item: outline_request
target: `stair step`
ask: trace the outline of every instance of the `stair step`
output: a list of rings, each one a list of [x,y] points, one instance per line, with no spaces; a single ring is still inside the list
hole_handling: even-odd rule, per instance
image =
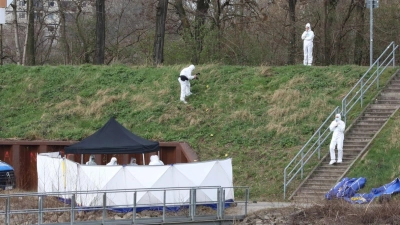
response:
[[[370,140],[371,139],[357,138],[345,138],[344,143],[344,145],[351,146],[351,145],[354,146],[365,146]]]
[[[297,195],[298,196],[306,196],[311,195],[322,196],[320,195],[324,196],[327,192],[329,192],[330,189],[315,189],[317,190],[312,189],[308,189],[306,190],[300,190]]]
[[[360,153],[363,148],[356,149],[350,148],[344,148],[344,156],[354,155]]]
[[[396,84],[391,84],[381,91],[384,92],[394,92],[399,93],[400,91],[400,84],[398,83],[394,83]]]
[[[366,111],[364,112],[363,116],[383,116],[390,117],[392,115],[393,111],[391,110],[387,112],[382,112]]]
[[[351,130],[351,132],[373,132],[374,134],[381,128],[377,126],[378,127],[368,127],[363,125],[361,126],[357,126],[355,125]]]
[[[370,105],[369,109],[372,110],[383,110],[381,111],[390,110],[396,110],[397,107],[389,104],[374,104]]]
[[[347,151],[349,150],[344,150],[344,156],[348,157],[347,158],[347,160],[343,159],[344,160],[343,162],[347,161],[346,162],[350,161],[353,162],[355,158],[359,155],[361,151],[357,152],[358,153],[354,152],[349,151],[351,152]]]
[[[334,180],[336,181],[340,176],[341,175],[337,176],[339,175],[322,175],[316,176],[318,175],[314,176],[314,175],[312,176],[308,179],[328,180]]]
[[[391,99],[395,100],[400,98],[399,93],[393,92],[381,92],[379,96],[379,98]]]
[[[400,103],[400,99],[391,99],[393,98],[388,99],[384,98],[386,99],[379,99],[374,102],[377,104],[388,104],[399,105]]]
[[[371,138],[370,137],[366,137],[362,135],[363,136],[359,135],[361,136],[351,135],[352,136],[348,135],[347,135],[345,139],[349,142],[364,142],[362,143],[366,142],[367,143],[371,141]]]
[[[328,168],[332,170],[341,171],[339,170],[345,171],[347,168],[347,166],[338,164],[331,165],[327,164],[324,164],[319,167],[322,169],[328,169]]]
[[[364,147],[356,148],[348,147],[344,147],[344,155],[349,156],[353,156],[357,154],[358,156],[358,153],[362,151],[365,147],[364,145]]]
[[[354,125],[358,127],[354,129],[360,128],[358,129],[369,130],[374,130],[374,128],[376,132],[378,130],[382,127],[383,123],[381,124],[374,124],[360,123],[362,124],[358,123]]]
[[[355,149],[364,148],[366,146],[366,142],[365,144],[361,144],[351,143],[345,141],[343,145],[344,147],[345,149],[345,147],[348,148]]]
[[[399,93],[400,91],[400,85],[398,84],[391,84],[391,85],[384,89],[382,92],[395,92]]]
[[[336,184],[337,183],[332,184],[334,183],[310,183],[306,182],[308,183],[304,183],[301,189],[316,188],[322,189],[324,190],[329,189],[327,190],[332,189],[330,188]]]
[[[350,130],[346,135],[346,137],[353,136],[353,135],[356,136],[365,136],[372,137],[376,132],[371,131],[369,132],[358,131]]]
[[[365,125],[370,126],[383,125],[385,121],[377,120],[370,120],[366,121],[362,120],[360,120],[355,123],[358,125]]]
[[[373,115],[369,116],[364,116],[360,117],[360,120],[363,121],[386,121],[389,117],[389,116]]]
[[[373,108],[369,108],[364,112],[373,113],[394,113],[392,112],[396,110],[392,109],[385,109]],[[375,104],[372,106],[377,106],[382,105],[384,104]],[[385,105],[387,105],[386,103]]]
[[[319,176],[319,174],[328,174],[330,176],[340,177],[343,173],[340,171],[334,171],[334,172],[330,170],[318,170],[317,172],[317,170],[313,173],[316,173],[315,176]]]
[[[343,165],[347,165],[351,163],[352,162],[354,158],[349,159],[351,158],[347,156],[351,156],[349,155],[345,155],[348,157],[343,157],[342,162],[341,164]],[[329,164],[330,160],[328,156],[326,161],[325,159],[323,162],[323,163],[328,164]],[[336,172],[332,173],[334,174],[338,173]],[[328,171],[324,171],[326,172],[330,171],[329,169]],[[323,171],[325,170],[320,170]]]

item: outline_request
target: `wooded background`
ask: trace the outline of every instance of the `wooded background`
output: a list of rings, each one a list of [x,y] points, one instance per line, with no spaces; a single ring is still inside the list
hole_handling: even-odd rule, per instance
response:
[[[245,65],[279,65],[302,64],[303,56],[301,35],[307,22],[315,33],[314,44],[314,65],[335,65],[346,64],[369,65],[370,49],[370,10],[365,7],[365,0],[84,0],[26,0],[27,8],[28,22],[21,22],[17,16],[19,0],[15,0],[7,10],[13,10],[13,19],[5,24],[2,31],[2,63],[14,63],[26,65],[50,65],[91,63],[96,64],[117,64],[140,65],[177,64],[187,63],[200,64],[215,63]],[[400,0],[379,0],[379,8],[373,9],[374,23],[374,60],[393,41],[398,44],[400,40]],[[47,16],[56,14],[58,19],[49,27]],[[51,11],[46,8],[52,2],[57,5],[57,11]]]

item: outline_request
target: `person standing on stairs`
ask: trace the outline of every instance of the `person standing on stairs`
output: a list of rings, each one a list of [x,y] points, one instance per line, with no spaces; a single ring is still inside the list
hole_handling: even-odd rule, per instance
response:
[[[342,163],[343,153],[343,145],[344,137],[345,125],[344,121],[341,120],[341,116],[340,114],[336,114],[335,116],[335,120],[331,123],[329,127],[330,131],[333,131],[333,133],[330,145],[330,157],[331,159],[329,164],[332,165],[337,162],[338,163]],[[336,162],[335,152],[335,148],[337,145],[338,153],[337,161]]]

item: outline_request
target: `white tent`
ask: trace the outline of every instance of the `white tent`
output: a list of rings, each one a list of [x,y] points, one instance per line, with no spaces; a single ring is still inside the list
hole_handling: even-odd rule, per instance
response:
[[[160,166],[151,166],[147,165],[141,166],[106,166],[102,165],[90,166],[84,165],[62,158],[39,154],[37,158],[38,182],[38,192],[58,192],[71,191],[75,192],[86,191],[92,191],[90,194],[76,194],[76,203],[82,206],[102,206],[103,196],[103,191],[108,190],[132,190],[128,192],[108,193],[106,195],[107,206],[128,205],[133,205],[133,194],[135,190],[137,194],[136,203],[139,206],[162,205],[164,198],[164,193],[163,189],[167,188],[166,194],[166,202],[170,205],[181,205],[189,203],[190,199],[190,193],[189,188],[196,188],[196,198],[197,202],[213,202],[217,201],[217,187],[233,187],[232,172],[232,159],[191,163],[184,163]],[[234,201],[234,193],[233,188],[227,188],[225,192],[225,201]],[[64,198],[70,198],[70,196],[61,196]],[[178,188],[186,188],[184,191]],[[153,190],[142,190],[151,188]]]

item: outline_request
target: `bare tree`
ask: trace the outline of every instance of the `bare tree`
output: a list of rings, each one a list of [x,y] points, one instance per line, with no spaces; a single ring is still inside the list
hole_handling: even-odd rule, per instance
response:
[[[62,53],[64,56],[64,64],[68,64],[71,62],[70,55],[70,47],[67,39],[67,35],[66,28],[67,30],[66,12],[63,5],[62,5],[60,0],[57,0],[58,10],[59,15],[60,19],[60,40],[62,47]]]
[[[21,49],[19,39],[18,24],[17,17],[18,19],[17,12],[17,6],[16,1],[18,0],[13,0],[13,2],[11,5],[11,6],[13,10],[13,18],[14,34],[15,46],[16,52],[15,50],[17,64],[22,64],[21,51]]]
[[[297,0],[288,0],[289,10],[290,29],[288,51],[289,52],[288,57],[288,64],[295,64],[296,50],[296,16],[295,12]]]
[[[208,13],[210,0],[197,0],[197,7],[195,15],[194,35],[195,43],[195,52],[194,56],[193,63],[198,64],[200,59],[199,58],[200,53],[202,52],[203,46],[203,40],[205,35],[205,31],[204,27]]]
[[[96,57],[95,63],[98,64],[104,64],[105,48],[105,0],[96,0],[96,19],[97,17],[96,24],[96,44],[95,59]]]
[[[76,7],[75,19],[75,23],[78,37],[79,37],[79,42],[81,43],[75,43],[82,48],[82,52],[79,54],[81,54],[79,58],[81,58],[83,63],[90,63],[90,55],[92,52],[90,41],[90,35],[88,35],[88,31],[87,29],[81,20],[83,16],[82,14],[83,14],[82,2],[78,1],[76,1],[74,6],[70,5],[70,7]]]
[[[356,14],[355,18],[357,26],[356,25],[355,33],[356,31],[354,42],[354,49],[355,47],[354,54],[354,63],[358,65],[362,65],[362,61],[365,51],[364,52],[366,41],[365,43],[364,36],[364,28],[365,20],[364,11],[365,13],[364,1],[362,0],[358,0],[355,2],[356,8]]]
[[[167,17],[168,0],[158,0],[158,3],[156,11],[156,28],[154,42],[154,52],[153,57],[154,65],[162,64],[164,60],[164,54],[163,52],[164,46],[165,31],[166,15]]]
[[[35,39],[34,32],[35,34],[34,20],[34,1],[32,0],[27,0],[27,4],[28,24],[28,29],[27,29],[25,45],[24,52],[23,61],[24,59],[24,65],[35,65]]]

